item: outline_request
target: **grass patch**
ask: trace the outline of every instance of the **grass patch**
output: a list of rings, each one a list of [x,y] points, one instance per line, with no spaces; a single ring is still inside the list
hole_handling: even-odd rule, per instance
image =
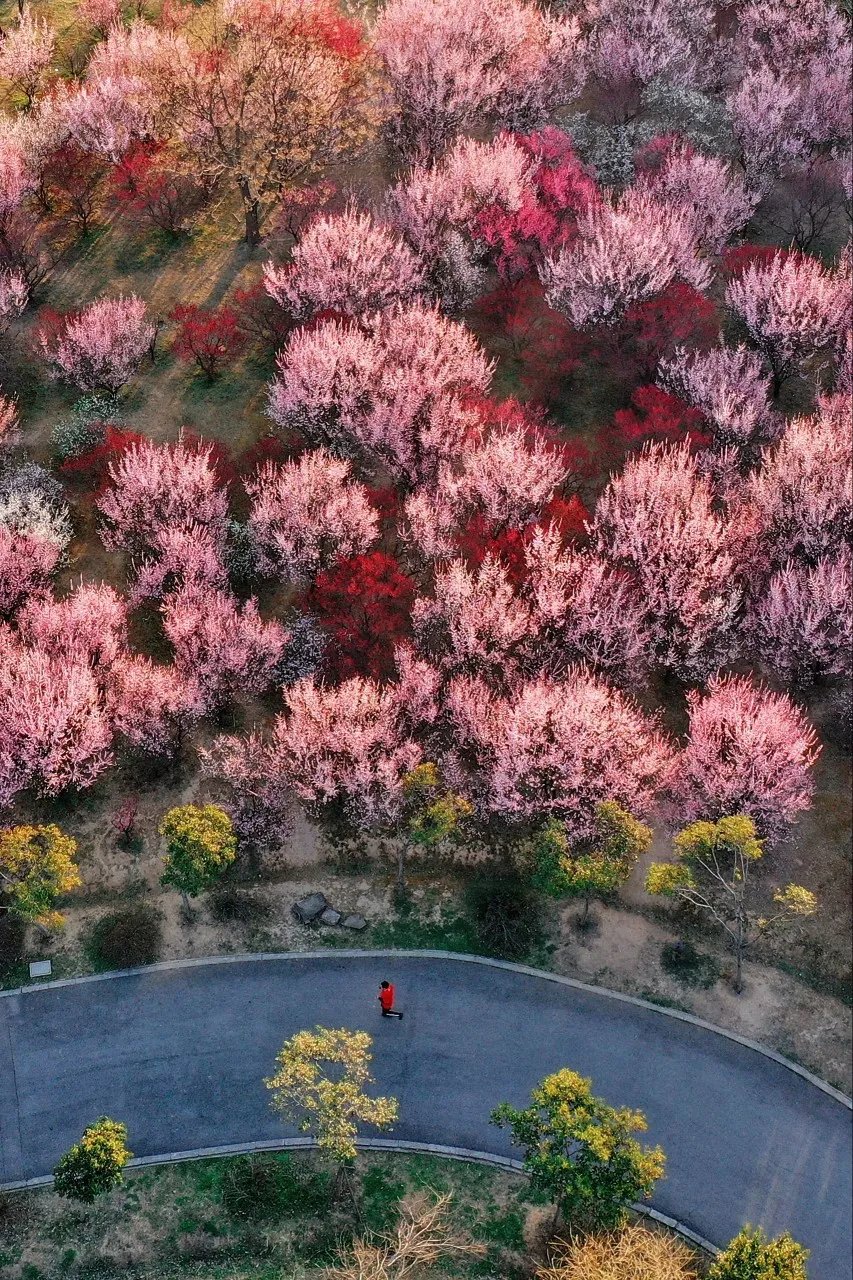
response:
[[[315,1171],[298,1164],[287,1154],[260,1153],[230,1160],[222,1179],[222,1205],[229,1217],[256,1222],[316,1215],[327,1205],[329,1196],[329,1175],[324,1171]]]
[[[661,953],[661,966],[666,973],[686,986],[693,988],[708,989],[715,985],[721,976],[722,968],[713,956],[697,950],[690,941],[680,940],[663,945]]]
[[[269,919],[273,913],[272,905],[266,900],[257,896],[230,886],[224,886],[214,891],[207,899],[212,917],[219,923],[236,923],[248,925],[258,924]]]

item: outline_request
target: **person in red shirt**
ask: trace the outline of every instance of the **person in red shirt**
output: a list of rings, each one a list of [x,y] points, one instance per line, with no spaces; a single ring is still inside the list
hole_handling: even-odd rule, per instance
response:
[[[381,1008],[381,1016],[386,1017],[396,1017],[402,1019],[403,1013],[394,1009],[393,1007],[395,996],[395,991],[393,985],[386,981],[382,981],[380,985],[379,997],[379,1001]]]

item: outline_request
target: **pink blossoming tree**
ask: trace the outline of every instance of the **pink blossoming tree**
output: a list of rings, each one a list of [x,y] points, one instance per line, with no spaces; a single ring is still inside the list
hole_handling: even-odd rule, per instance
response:
[[[156,332],[154,324],[149,320],[145,303],[135,295],[127,297],[103,298],[95,301],[78,313],[61,318],[58,324],[43,327],[37,335],[38,345],[52,376],[72,383],[82,391],[102,390],[116,392],[132,377],[145,355],[150,351]]]

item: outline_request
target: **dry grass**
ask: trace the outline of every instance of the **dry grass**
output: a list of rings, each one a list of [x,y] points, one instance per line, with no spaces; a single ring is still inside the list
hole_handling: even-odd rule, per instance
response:
[[[551,1263],[536,1270],[536,1280],[698,1280],[697,1259],[694,1253],[672,1236],[651,1230],[635,1222],[614,1233],[588,1237],[584,1239],[560,1244]]]
[[[327,1280],[407,1280],[440,1261],[452,1258],[471,1258],[485,1256],[485,1247],[452,1228],[448,1218],[453,1195],[447,1193],[432,1201],[423,1193],[409,1197],[401,1205],[401,1217],[394,1230],[388,1233],[377,1244],[358,1239],[352,1246],[343,1262],[327,1270]]]

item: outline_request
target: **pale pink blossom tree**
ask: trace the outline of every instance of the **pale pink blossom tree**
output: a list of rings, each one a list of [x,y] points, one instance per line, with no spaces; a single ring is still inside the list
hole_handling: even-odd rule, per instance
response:
[[[6,118],[0,118],[0,221],[19,207],[24,199],[33,190],[33,177],[28,165],[20,127]]]
[[[25,279],[19,271],[0,271],[0,334],[4,333],[8,326],[24,309],[27,303],[29,290]]]
[[[819,677],[851,677],[853,664],[853,566],[849,548],[845,548],[832,558],[822,558],[812,567],[790,560],[771,579],[765,593],[755,604],[751,620],[751,633],[765,667],[796,685],[806,686]]]
[[[174,666],[157,665],[146,657],[126,654],[117,659],[110,669],[107,692],[110,719],[115,733],[136,749],[152,755],[169,757],[175,753],[188,723],[198,715],[194,689],[188,689]]]
[[[853,470],[850,399],[843,395],[823,402],[816,418],[792,418],[777,443],[763,452],[761,465],[750,475],[742,497],[743,516],[757,526],[758,554],[776,568],[792,557],[814,564],[823,557],[832,555],[853,536]]]
[[[496,534],[508,528],[520,528],[534,518],[567,478],[568,469],[560,452],[535,431],[526,430],[519,424],[508,421],[482,434],[478,443],[469,444],[455,464],[449,462],[441,464],[434,487],[416,489],[405,501],[406,526],[403,531],[428,559],[449,554],[453,551],[453,535],[465,520],[476,514],[484,515]]]
[[[0,389],[0,454],[17,440],[19,422],[19,413],[17,401],[13,398],[5,396]]]
[[[740,231],[752,214],[758,202],[757,195],[747,190],[743,180],[724,159],[699,153],[688,143],[674,140],[660,166],[640,175],[636,184],[639,189],[645,188],[657,203],[683,209],[692,225],[697,244],[704,253],[713,256],[718,255],[736,232]]]
[[[56,33],[46,19],[37,17],[28,5],[23,5],[17,25],[9,28],[0,39],[0,81],[6,81],[23,100],[23,106],[29,107],[46,83],[50,75],[56,43]]]
[[[743,596],[731,547],[731,531],[715,510],[712,483],[699,471],[688,445],[669,446],[655,443],[629,458],[622,473],[613,477],[596,505],[592,534],[600,554],[632,575],[644,603],[652,659],[686,679],[698,679],[732,659],[736,651],[736,625]]]
[[[16,622],[19,636],[25,642],[51,657],[84,660],[90,664],[99,680],[105,679],[108,670],[127,647],[127,603],[109,585],[102,584],[83,584],[70,595],[60,600],[47,596],[34,597],[20,609]]]
[[[700,290],[710,284],[711,274],[708,263],[699,257],[694,220],[684,208],[659,203],[644,189],[630,188],[621,196],[589,206],[578,215],[578,240],[543,262],[542,277],[549,305],[562,312],[577,326],[617,323],[629,306],[653,298],[676,280],[681,280]]]
[[[351,205],[339,214],[323,215],[313,220],[301,235],[293,251],[292,262],[284,267],[267,262],[264,268],[264,286],[268,294],[295,318],[302,320],[329,309],[347,316],[359,316],[397,303],[410,301],[423,286],[423,269],[412,251],[394,231],[376,222],[370,214]]]
[[[78,0],[76,15],[78,22],[90,28],[102,37],[106,37],[112,25],[122,21],[122,5],[121,0]]]
[[[819,753],[816,736],[804,713],[785,695],[771,692],[744,676],[712,677],[705,693],[691,691],[688,696],[690,724],[688,741],[678,760],[672,788],[679,822],[743,814],[751,817],[762,835],[776,841],[785,835],[798,814],[809,807],[813,792],[811,769]]]
[[[252,502],[248,525],[260,572],[292,581],[303,580],[330,566],[336,558],[360,555],[377,539],[379,526],[378,513],[371,504],[365,487],[352,478],[350,464],[321,449],[308,453],[280,467],[268,462],[245,485]]]
[[[391,308],[372,317],[363,327],[331,321],[294,333],[278,361],[279,375],[270,390],[269,413],[276,425],[302,430],[312,439],[344,454],[357,446],[378,457],[401,480],[410,484],[432,480],[442,459],[455,457],[475,423],[474,411],[465,409],[466,394],[487,391],[493,367],[470,332],[433,309],[419,304],[406,308]]]
[[[750,186],[759,195],[765,194],[779,175],[804,161],[807,150],[801,127],[803,105],[800,87],[790,79],[779,75],[772,67],[763,65],[747,71],[725,102],[731,115],[733,132]]]
[[[553,107],[574,97],[583,82],[583,60],[580,24],[573,17],[559,18],[520,0],[498,0],[460,5],[450,0],[390,0],[383,10],[375,31],[375,47],[385,65],[396,109],[390,123],[392,137],[407,157],[421,160],[435,158],[458,133],[489,120],[515,128],[525,128],[541,123]]]
[[[86,657],[51,654],[21,643],[8,631],[0,642],[0,806],[8,806],[22,791],[31,790],[42,796],[55,796],[67,787],[86,788],[93,783],[112,762],[112,733],[103,693]]]
[[[74,92],[64,95],[59,101],[58,110],[68,137],[84,151],[101,155],[115,163],[123,156],[133,141],[150,137],[152,130],[152,120],[148,111],[145,91],[139,79],[128,76],[105,76],[79,86]]]
[[[713,429],[715,441],[721,446],[748,447],[773,430],[770,402],[770,376],[760,355],[742,345],[731,347],[720,345],[707,351],[676,349],[672,356],[660,362],[656,381],[664,388],[704,414]]]
[[[462,675],[451,681],[446,700],[456,748],[446,760],[446,776],[465,786],[483,816],[494,816],[510,824],[537,823],[552,815],[565,821],[571,841],[594,834],[595,808],[600,801],[615,800],[640,817],[648,813],[667,782],[673,762],[673,749],[653,721],[623,694],[582,668],[569,671],[565,680],[559,683],[543,678],[518,685],[508,696],[499,696],[481,679]]]
[[[58,564],[60,557],[60,548],[55,542],[16,531],[0,522],[0,617],[9,617],[27,597],[45,588]]]
[[[99,497],[97,502],[103,521],[101,536],[108,549],[141,552],[158,549],[158,540],[167,528],[196,526],[210,531],[217,543],[224,537],[228,507],[227,493],[220,482],[212,455],[212,445],[198,447],[181,437],[176,443],[160,444],[147,440],[131,445],[108,467],[109,486]]]
[[[603,675],[622,681],[635,678],[647,666],[650,641],[647,631],[644,600],[626,573],[613,569],[604,559],[586,550],[578,552],[565,547],[557,527],[536,528],[525,552],[527,567],[525,595],[530,605],[533,621],[533,637],[528,662],[532,670],[543,670],[556,679],[565,674],[569,666],[582,662]]]
[[[157,598],[189,585],[222,588],[227,587],[228,575],[224,557],[223,529],[220,525],[206,526],[193,520],[187,521],[152,527],[150,533],[151,554],[134,563],[135,576],[130,597],[131,604],[135,605],[147,598]]]
[[[797,254],[777,254],[768,265],[752,264],[738,277],[731,280],[726,291],[726,303],[744,325],[749,335],[772,369],[774,395],[778,392],[784,381],[832,348],[849,316],[849,290],[836,274],[828,270],[815,258]]]
[[[412,611],[414,631],[420,650],[446,673],[489,674],[499,681],[519,672],[521,651],[532,641],[533,624],[530,609],[517,595],[504,566],[493,556],[487,555],[477,570],[472,571],[459,558],[439,568],[435,576],[433,597],[418,597]]]
[[[187,703],[203,713],[240,695],[258,695],[271,685],[289,636],[280,622],[262,620],[255,599],[250,599],[242,605],[229,592],[192,583],[165,598],[161,607],[164,631],[174,650],[176,672],[192,695],[188,694]]]
[[[666,83],[685,88],[694,88],[703,85],[711,63],[713,19],[713,8],[702,0],[679,3],[675,0],[605,0],[597,8],[588,43],[589,76],[591,84],[598,92],[598,105],[610,121],[622,121],[636,115],[642,91],[653,79],[662,78]]]
[[[67,316],[57,330],[38,333],[39,347],[52,376],[72,383],[83,391],[99,390],[118,391],[132,377],[144,357],[151,349],[156,333],[155,325],[149,319],[145,303],[135,295],[98,299],[78,313]]]

